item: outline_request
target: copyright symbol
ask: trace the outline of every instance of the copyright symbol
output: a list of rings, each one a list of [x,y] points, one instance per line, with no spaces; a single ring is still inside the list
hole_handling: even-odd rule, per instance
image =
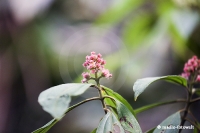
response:
[[[161,129],[161,126],[159,125],[156,127],[159,129]]]

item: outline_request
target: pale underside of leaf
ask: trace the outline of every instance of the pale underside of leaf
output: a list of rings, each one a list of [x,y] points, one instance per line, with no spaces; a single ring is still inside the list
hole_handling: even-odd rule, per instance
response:
[[[166,128],[170,128],[170,126],[173,127],[173,126],[176,127],[179,125],[180,125],[181,121],[180,112],[179,112],[172,114],[172,115],[165,119],[162,123],[158,125],[156,129],[155,129],[153,133],[162,133],[160,132],[169,133],[178,133],[179,131],[179,129],[178,128],[172,129],[163,129]]]
[[[134,83],[133,88],[135,100],[136,100],[139,95],[152,83],[159,80],[163,80],[174,83],[181,85],[186,87],[187,85],[187,80],[184,78],[180,76],[172,75],[168,76],[158,77],[154,77],[139,79]]]
[[[140,126],[133,114],[127,109],[125,105],[118,101],[116,101],[117,107],[118,116],[120,120],[120,122],[122,125],[122,126],[127,133],[129,132],[132,133],[142,133],[141,127]]]
[[[112,112],[108,112],[103,118],[100,122],[97,129],[96,133],[124,133],[124,130],[121,126],[121,125],[118,120]]]
[[[68,108],[71,101],[71,96],[75,96],[80,95],[86,91],[92,84],[70,83],[72,84],[64,84],[52,87],[42,92],[39,96],[38,101],[45,111],[46,111],[51,114],[54,118],[59,119],[62,117]]]

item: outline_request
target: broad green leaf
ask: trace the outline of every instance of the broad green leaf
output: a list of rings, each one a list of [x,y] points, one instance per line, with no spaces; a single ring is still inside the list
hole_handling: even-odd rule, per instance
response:
[[[58,122],[58,120],[54,118],[53,120],[52,120],[42,127],[32,132],[33,133],[46,133],[52,126]],[[82,104],[89,101],[88,99],[85,100],[80,102],[68,108],[67,110],[62,117],[64,117],[64,115],[68,113],[70,111]],[[92,99],[95,100],[99,100],[97,99]],[[90,100],[91,101],[92,101],[91,97]]]
[[[163,132],[168,133],[178,133],[179,129],[175,128],[176,129],[172,129],[173,127],[177,127],[179,124],[180,126],[181,120],[180,112],[176,112],[178,113],[173,114],[167,118],[160,124],[158,125],[156,129],[155,129],[153,133],[159,133]]]
[[[45,133],[53,126],[59,121],[57,120],[55,118],[53,119],[47,123],[47,124],[40,128],[32,132],[33,133]]]
[[[124,104],[116,100],[117,109],[118,115],[120,122],[122,125],[122,126],[126,132],[135,133],[142,133],[142,131],[139,124],[134,116]]]
[[[160,106],[167,104],[175,103],[179,101],[175,100],[172,100],[174,101],[161,102],[155,103],[148,105],[144,106],[134,110],[136,115],[137,114],[139,113],[147,110],[155,107]],[[181,101],[178,102],[187,102],[183,100]]]
[[[127,101],[126,99],[125,99],[119,94],[108,88],[104,86],[101,86],[104,90],[105,91],[104,95],[108,95],[113,97],[125,105],[131,112],[135,117],[135,113],[132,107]],[[115,102],[110,99],[107,99],[105,100],[106,104],[110,105],[114,107],[116,107]]]
[[[135,100],[136,100],[139,95],[152,83],[159,80],[163,80],[174,83],[181,85],[186,87],[187,85],[187,80],[184,78],[180,76],[172,75],[168,76],[158,77],[154,77],[139,79],[134,83],[133,88]]]
[[[124,133],[124,129],[122,127],[120,123],[113,113],[112,112],[108,112],[103,118],[100,122],[97,129],[96,133],[111,133],[109,132],[114,133]]]
[[[69,84],[64,84],[53,87],[50,88],[40,93],[38,100],[38,101],[45,111],[46,111],[51,114],[54,118],[59,119],[62,117],[67,110],[71,101],[71,96],[76,96],[80,95],[86,91],[92,84],[86,84],[76,83],[73,83]]]
[[[125,17],[125,15],[126,15],[133,10],[137,8],[139,8],[139,6],[143,4],[144,0],[124,0],[122,1],[113,1],[115,2],[112,7],[107,10],[109,11],[107,11],[97,19],[96,23],[99,24],[112,24],[117,22]]]
[[[97,129],[96,127],[94,130],[89,133],[96,133]]]

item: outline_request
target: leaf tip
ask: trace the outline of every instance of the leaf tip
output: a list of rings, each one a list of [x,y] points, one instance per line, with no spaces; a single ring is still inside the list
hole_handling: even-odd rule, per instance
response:
[[[135,102],[137,99],[137,97],[135,97],[134,100]]]

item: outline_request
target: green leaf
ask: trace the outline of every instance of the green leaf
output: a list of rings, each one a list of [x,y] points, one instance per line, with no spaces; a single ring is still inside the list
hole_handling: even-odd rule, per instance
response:
[[[181,85],[186,87],[187,85],[187,80],[184,78],[180,76],[172,75],[168,76],[158,77],[154,77],[139,79],[134,83],[133,88],[135,100],[136,100],[139,95],[152,83],[159,80],[163,80],[174,83]]]
[[[57,120],[55,118],[53,119],[47,123],[47,124],[40,128],[32,132],[33,133],[45,133],[54,125],[59,121]]]
[[[194,123],[197,125],[194,126],[193,124],[194,128],[193,133],[199,133],[200,129],[200,123],[196,122]]]
[[[200,95],[200,89],[194,89],[196,95],[197,94],[199,97]]]
[[[100,122],[97,129],[96,133],[111,133],[109,132],[114,133],[124,133],[124,129],[122,127],[120,123],[113,113],[112,112],[108,112],[103,118]]]
[[[118,116],[120,120],[120,122],[122,125],[122,126],[126,132],[137,133],[142,133],[142,131],[139,124],[134,116],[124,104],[116,100],[117,108]]]
[[[126,99],[125,99],[119,94],[115,92],[109,88],[105,87],[106,86],[101,86],[104,90],[105,91],[104,95],[108,95],[113,97],[125,105],[131,112],[135,117],[135,113],[132,107],[127,101]],[[107,99],[105,100],[106,104],[110,105],[114,107],[116,107],[115,102],[110,99]]]
[[[158,125],[156,129],[155,129],[153,133],[159,133],[163,132],[168,133],[178,133],[179,129],[175,128],[176,129],[166,129],[169,128],[173,128],[173,126],[175,127],[179,125],[180,125],[181,121],[181,119],[180,112],[176,112],[178,113],[173,114],[167,118],[160,124]]]
[[[198,133],[198,131],[197,127],[194,127],[193,133]]]
[[[126,15],[130,12],[137,8],[139,8],[139,6],[143,4],[144,0],[124,0],[122,1],[115,1],[115,2],[112,7],[107,10],[109,11],[107,11],[97,19],[96,23],[99,24],[112,24],[117,22],[125,17],[125,15]]]
[[[86,84],[76,83],[72,83],[70,84],[64,84],[53,87],[50,88],[40,93],[38,100],[38,101],[45,111],[46,111],[51,114],[54,118],[58,119],[62,118],[62,117],[67,110],[71,101],[71,96],[76,96],[80,95],[86,91],[92,84]]]
[[[89,133],[96,133],[97,129],[96,127],[94,130]]]
[[[148,105],[144,106],[134,110],[135,112],[135,114],[137,114],[141,112],[145,111],[152,108],[163,105],[168,104],[179,102],[187,102],[183,100],[181,101],[182,100],[176,101],[178,100],[172,100],[174,101],[161,102],[155,103]]]
[[[32,132],[33,133],[46,133],[52,126],[58,122],[58,120],[54,118],[53,120],[52,120],[42,127]],[[92,99],[91,97],[89,101],[89,99],[87,99],[76,104],[68,108],[67,110],[62,117],[64,117],[64,115],[68,113],[70,111],[82,104],[86,102],[94,100],[99,100],[95,98]]]
[[[155,129],[155,127],[145,132],[146,133],[153,133],[153,132]]]

